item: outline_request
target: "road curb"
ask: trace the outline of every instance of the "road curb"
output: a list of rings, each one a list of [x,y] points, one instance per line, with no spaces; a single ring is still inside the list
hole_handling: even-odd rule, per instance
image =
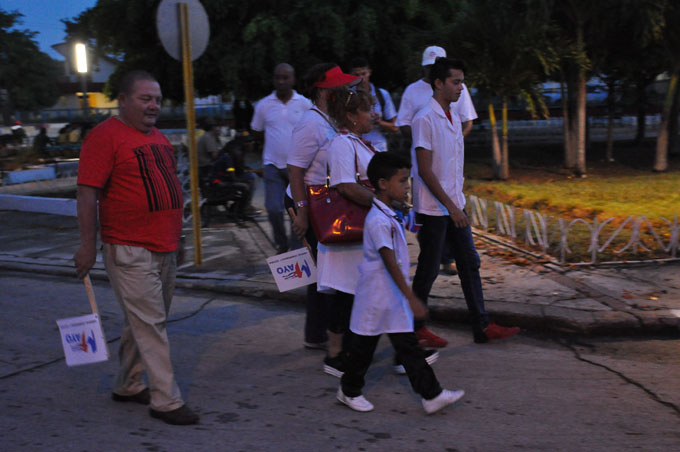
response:
[[[680,319],[671,311],[662,316],[653,313],[619,311],[615,310],[594,312],[557,307],[525,304],[521,305],[495,302],[488,304],[494,320],[501,324],[518,326],[524,330],[590,336],[622,336],[671,335],[677,337],[680,332]],[[304,305],[306,301],[306,289],[301,288],[286,292],[279,292],[274,282],[248,280],[232,277],[216,278],[208,277],[204,274],[186,274],[178,273],[176,281],[176,287],[185,289],[206,291],[253,298],[269,298]],[[74,268],[69,265],[49,263],[31,263],[0,259],[0,268],[7,270],[56,276],[64,276],[76,279]],[[466,308],[445,305],[445,300],[439,303],[433,298],[430,302],[430,319],[436,322],[470,323],[469,314]],[[108,281],[106,271],[94,268],[90,273],[92,279]]]

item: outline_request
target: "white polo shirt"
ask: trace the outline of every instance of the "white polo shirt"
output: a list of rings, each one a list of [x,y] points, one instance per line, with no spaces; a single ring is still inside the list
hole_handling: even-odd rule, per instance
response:
[[[285,103],[278,99],[275,92],[262,99],[256,104],[252,121],[250,126],[253,130],[265,133],[263,156],[263,165],[271,164],[280,169],[285,168],[291,144],[292,129],[301,118],[304,112],[311,108],[312,104],[310,100],[294,91],[291,99]]]
[[[430,84],[421,79],[409,85],[403,93],[396,122],[397,127],[406,126],[410,126],[414,117],[418,111],[426,105],[434,93]],[[463,90],[459,99],[455,102],[451,104],[451,109],[457,113],[462,123],[476,119],[478,117],[470,96],[469,91],[463,83]]]
[[[412,122],[413,149],[420,147],[432,151],[432,171],[438,179],[443,189],[461,211],[465,206],[465,198],[463,194],[463,183],[464,145],[461,124],[455,111],[451,111],[452,121],[448,119],[440,104],[432,97],[428,104],[417,113]],[[414,173],[413,200],[414,210],[419,213],[436,216],[443,216],[449,214],[448,210],[437,200],[417,173]]]
[[[409,282],[409,254],[403,226],[396,218],[396,213],[379,200],[374,198],[373,205],[366,218],[363,239],[363,259],[359,267],[359,277],[350,322],[350,330],[358,335],[373,336],[386,333],[413,332],[413,315],[407,299],[399,289],[386,268],[379,252],[383,247],[393,250],[399,267],[407,283]]]
[[[292,133],[291,149],[286,164],[306,169],[304,179],[305,185],[322,184],[326,182],[327,170],[326,172],[327,156],[326,147],[335,134],[336,130],[327,114],[315,107],[313,107],[304,113],[301,119],[295,126]]]
[[[382,94],[385,103],[383,112],[379,99],[377,95],[375,86],[371,83],[370,86],[370,94],[375,98],[375,103],[373,106],[373,110],[381,119],[390,120],[396,116],[397,114],[394,104],[388,91],[378,88]],[[370,141],[372,145],[377,151],[382,152],[387,151],[387,140],[383,133],[383,132],[379,125],[377,125],[368,133],[363,135],[363,138]]]
[[[319,242],[317,260],[317,282],[318,290],[324,292],[331,292],[337,290],[354,295],[359,277],[358,267],[362,260],[363,252],[362,243],[346,244],[331,244],[325,245]],[[327,149],[330,169],[330,177],[331,187],[343,183],[356,183],[356,174],[358,170],[360,180],[367,180],[366,169],[374,153],[355,136],[347,134],[337,134],[330,142]]]

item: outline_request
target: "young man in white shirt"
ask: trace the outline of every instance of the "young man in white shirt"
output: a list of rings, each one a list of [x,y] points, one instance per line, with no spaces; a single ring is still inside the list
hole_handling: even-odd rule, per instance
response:
[[[362,57],[357,57],[352,60],[350,69],[350,73],[361,78],[358,87],[371,94],[376,101],[373,106],[373,110],[376,114],[374,126],[370,132],[361,136],[365,139],[370,141],[372,146],[379,152],[384,152],[388,150],[388,143],[385,134],[397,132],[398,128],[395,124],[397,113],[390,95],[388,91],[384,89],[375,87],[370,81],[372,70],[367,60]]]
[[[263,158],[265,193],[265,206],[273,231],[276,247],[279,254],[289,250],[289,243],[284,222],[284,193],[289,181],[287,172],[286,163],[290,147],[293,128],[302,116],[313,105],[308,99],[296,92],[293,88],[295,81],[294,69],[286,63],[281,63],[275,67],[273,81],[275,89],[273,93],[262,99],[256,105],[250,127],[255,133],[256,140],[264,138]]]
[[[432,97],[433,92],[430,82],[430,70],[437,57],[447,57],[446,50],[438,46],[429,46],[424,50],[422,58],[423,78],[409,85],[403,93],[396,124],[404,136],[411,140],[411,122],[420,109],[424,107]],[[473,120],[477,118],[477,114],[467,87],[463,84],[463,90],[459,99],[451,104],[451,108],[457,113],[462,123],[462,133],[465,138],[473,128]],[[421,329],[420,339],[426,346],[437,347],[445,346],[446,342],[426,329]],[[441,264],[444,271],[451,275],[458,274],[450,249],[443,252]],[[415,158],[415,149],[411,147],[412,159],[414,163],[414,174],[417,170]]]
[[[418,169],[414,179],[414,208],[417,214],[416,221],[422,225],[418,234],[420,253],[413,283],[413,292],[426,303],[432,286],[438,274],[442,250],[449,249],[456,261],[459,277],[468,309],[472,316],[474,342],[483,343],[491,339],[501,339],[519,333],[519,328],[508,328],[489,322],[489,315],[485,310],[481,280],[479,272],[480,258],[476,251],[469,221],[464,209],[466,200],[463,194],[463,175],[464,149],[461,123],[456,112],[451,109],[451,103],[457,101],[463,91],[464,69],[462,62],[445,58],[437,58],[430,72],[433,95],[428,104],[419,111],[412,121],[413,143]]]
[[[430,70],[437,57],[447,57],[446,50],[438,46],[430,46],[424,50],[422,61],[423,73],[423,78],[407,86],[402,96],[396,122],[396,125],[405,137],[411,138],[411,124],[414,117],[418,112],[422,108],[428,103],[432,96],[433,92],[430,82]],[[463,90],[458,100],[452,103],[451,107],[458,115],[463,125],[462,130],[463,136],[467,136],[472,129],[473,125],[473,120],[478,117],[467,88],[463,82],[462,86]]]

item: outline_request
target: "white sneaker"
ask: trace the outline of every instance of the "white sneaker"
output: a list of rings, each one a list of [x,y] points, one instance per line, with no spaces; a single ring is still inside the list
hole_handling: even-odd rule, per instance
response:
[[[432,414],[451,404],[455,403],[458,400],[463,397],[465,391],[461,390],[450,391],[452,390],[443,389],[439,395],[433,399],[429,400],[422,399],[422,404],[424,409],[427,414]]]
[[[438,352],[434,350],[425,350],[426,356],[426,362],[430,365],[434,364],[438,360],[439,356]],[[394,369],[395,374],[400,375],[405,375],[406,371],[403,365],[394,363]],[[396,356],[395,359],[396,362]]]
[[[349,397],[344,394],[340,386],[337,393],[337,399],[342,403],[346,405],[355,411],[364,412],[372,411],[375,407],[362,395],[355,397]]]

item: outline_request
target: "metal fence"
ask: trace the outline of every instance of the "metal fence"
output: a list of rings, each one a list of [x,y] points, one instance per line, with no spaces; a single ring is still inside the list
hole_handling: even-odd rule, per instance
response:
[[[560,264],[585,265],[679,260],[678,255],[680,228],[677,214],[670,220],[664,217],[654,222],[647,218],[630,216],[621,222],[614,217],[603,220],[577,218],[571,220],[552,216],[529,209],[518,208],[495,201],[491,201],[468,194],[467,209],[474,227],[508,238],[527,251],[556,259]]]

